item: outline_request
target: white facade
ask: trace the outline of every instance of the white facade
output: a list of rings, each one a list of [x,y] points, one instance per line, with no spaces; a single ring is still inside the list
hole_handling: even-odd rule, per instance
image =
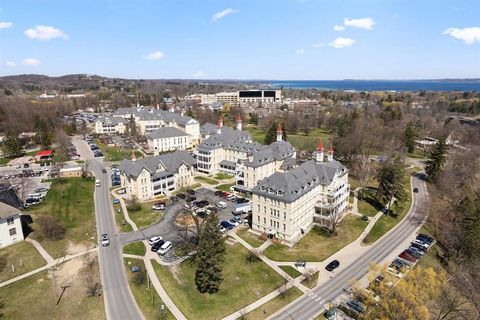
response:
[[[153,152],[155,156],[164,152],[178,150],[186,150],[189,146],[189,135],[185,134],[182,136],[168,137],[148,138],[148,142],[149,150]]]
[[[0,248],[2,248],[21,241],[24,239],[21,221],[20,217],[21,211],[4,203],[0,203]]]

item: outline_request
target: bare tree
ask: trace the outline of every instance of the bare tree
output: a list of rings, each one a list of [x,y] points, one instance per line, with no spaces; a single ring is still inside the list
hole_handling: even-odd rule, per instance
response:
[[[330,234],[334,236],[337,235],[337,228],[339,225],[343,217],[343,212],[340,212],[336,210],[332,211],[329,215],[324,217],[323,220],[324,225],[326,226],[330,233]]]
[[[316,272],[315,269],[311,268],[306,268],[303,274],[305,281],[309,284],[311,284],[312,279],[313,281],[313,276],[315,273]]]
[[[289,288],[293,286],[294,282],[294,279],[287,279],[285,278],[283,283],[282,284],[279,288],[278,291],[282,298],[285,298],[286,294],[286,292]]]
[[[35,183],[31,177],[21,177],[23,178],[18,178],[15,182],[18,188],[17,193],[17,195],[23,204],[25,204],[25,202],[32,190],[32,189],[35,185]]]
[[[42,216],[37,219],[36,223],[39,225],[40,231],[41,236],[46,238],[50,240],[59,240],[64,238],[65,234],[65,229],[58,221],[55,217],[49,216]]]
[[[101,292],[101,283],[100,278],[99,267],[96,255],[87,255],[84,259],[84,266],[81,272],[83,276],[83,281],[85,285],[86,294],[88,297],[92,297],[99,296]]]

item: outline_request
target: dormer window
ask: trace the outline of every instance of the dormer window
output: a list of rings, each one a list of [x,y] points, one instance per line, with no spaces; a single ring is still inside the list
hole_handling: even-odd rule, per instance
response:
[[[268,192],[272,194],[274,193],[274,192],[273,188],[269,188]]]
[[[283,191],[279,190],[277,190],[276,194],[280,196],[283,196]]]
[[[260,189],[262,191],[266,191],[266,188],[263,186],[261,186]]]

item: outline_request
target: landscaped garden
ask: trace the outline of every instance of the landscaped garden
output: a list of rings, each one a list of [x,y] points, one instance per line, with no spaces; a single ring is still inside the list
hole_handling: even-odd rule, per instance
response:
[[[314,226],[296,245],[291,248],[282,244],[272,244],[264,252],[269,259],[276,261],[293,261],[302,260],[320,262],[324,260],[359,237],[369,222],[363,221],[360,217],[351,215],[344,218],[338,228],[337,236],[332,236],[326,228],[318,226]]]
[[[283,278],[272,270],[269,266],[261,261],[247,263],[248,250],[238,243],[232,246],[227,246],[225,261],[223,267],[223,281],[220,286],[220,291],[215,294],[203,294],[198,292],[194,282],[196,267],[195,261],[186,260],[180,266],[169,268],[152,261],[158,278],[173,301],[186,317],[190,319],[218,319],[226,316],[242,308],[281,286],[283,282]]]
[[[197,176],[194,177],[194,179],[200,182],[203,182],[211,185],[215,185],[219,184],[219,181],[206,177],[197,175]]]

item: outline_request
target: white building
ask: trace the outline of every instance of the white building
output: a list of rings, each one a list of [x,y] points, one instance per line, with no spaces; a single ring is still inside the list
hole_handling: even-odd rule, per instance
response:
[[[15,208],[4,203],[0,202],[0,248],[2,248],[23,240],[24,240],[23,232],[22,227],[20,216],[21,216],[21,211]]]
[[[146,137],[148,142],[149,150],[155,154],[153,155],[157,155],[160,153],[177,150],[186,150],[189,146],[189,138],[190,136],[183,131],[175,127],[164,127],[146,134]]]
[[[259,182],[252,190],[253,197],[252,216],[252,229],[278,238],[290,243],[295,243],[310,230],[316,216],[320,221],[330,219],[341,219],[346,215],[350,188],[348,182],[348,169],[333,158],[333,150],[331,146],[325,161],[323,145],[319,145],[317,152],[317,159],[306,162],[295,168],[285,172],[277,172]]]
[[[126,190],[126,194],[131,197],[135,196],[138,200],[146,200],[163,194],[169,196],[171,192],[183,187],[186,187],[194,184],[194,168],[196,161],[187,151],[176,151],[171,153],[149,157],[139,160],[122,160],[119,167],[120,171],[121,184]]]

